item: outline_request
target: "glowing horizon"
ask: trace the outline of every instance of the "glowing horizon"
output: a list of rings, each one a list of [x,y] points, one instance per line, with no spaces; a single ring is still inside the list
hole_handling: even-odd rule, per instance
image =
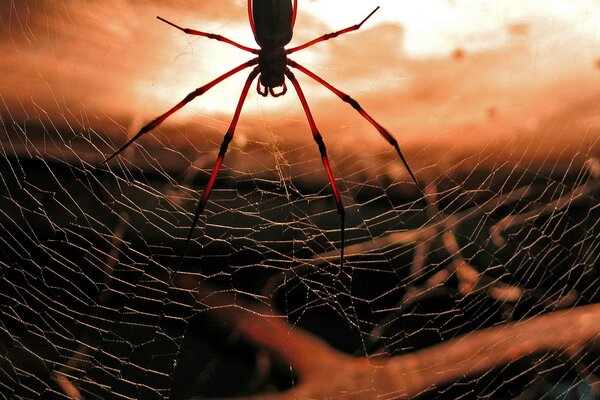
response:
[[[519,1],[431,0],[416,2],[393,0],[368,0],[348,8],[342,0],[300,1],[292,46],[359,22],[378,5],[382,8],[359,30],[296,53],[293,58],[359,101],[370,114],[403,142],[422,148],[446,143],[477,146],[523,133],[543,132],[546,126],[570,124],[578,127],[578,135],[594,135],[582,122],[590,120],[587,115],[563,117],[565,108],[589,114],[588,102],[595,97],[600,49],[596,27],[600,25],[600,5],[590,0],[573,2],[532,0]],[[6,19],[2,81],[4,101],[16,112],[22,109],[25,115],[42,112],[50,118],[82,124],[92,129],[130,135],[146,122],[166,111],[191,91],[252,57],[249,53],[210,39],[186,35],[156,19],[157,14],[182,26],[224,35],[245,45],[254,46],[244,0],[224,3],[209,0],[201,3],[183,0],[169,4],[120,0],[80,7],[80,3],[69,0],[58,8],[30,9],[27,30],[15,19]],[[243,110],[235,141],[247,134],[260,139],[271,130],[290,146],[311,141],[305,117],[291,86],[288,95],[275,99],[262,97],[252,89]],[[331,138],[328,144],[353,151],[352,142],[359,137],[377,150],[387,146],[359,115],[327,90],[297,72],[320,130]],[[207,131],[224,131],[234,111],[247,71],[223,82],[173,115],[163,126],[192,126],[184,132],[189,139],[203,141]],[[71,18],[62,18],[65,6]],[[577,135],[562,135],[560,141]]]
[[[343,7],[341,1],[315,2],[300,2],[295,36],[292,45],[333,30],[340,29],[360,21],[378,4],[382,7],[359,31],[334,39],[338,44],[323,43],[294,55],[309,67],[319,70],[337,68],[335,57],[323,57],[324,52],[354,41],[367,51],[369,47],[369,32],[389,25],[400,27],[397,36],[397,48],[382,48],[380,60],[394,62],[399,52],[407,59],[447,58],[456,49],[470,53],[492,51],[509,46],[517,40],[535,41],[536,51],[566,45],[575,39],[584,45],[592,46],[595,39],[594,27],[600,25],[600,16],[589,11],[595,6],[591,0],[568,3],[538,0],[494,2],[429,0],[422,2],[387,0],[368,0],[355,7]],[[139,81],[135,83],[140,99],[152,98],[164,108],[169,106],[199,85],[207,82],[252,56],[227,45],[202,38],[188,36],[155,20],[146,22],[147,29],[160,32],[163,41],[155,45],[154,50],[165,57],[160,69],[152,74],[153,82]],[[233,113],[239,91],[247,74],[241,72],[238,76],[220,84],[197,101],[200,106],[190,105],[173,116],[173,120],[188,118],[199,113],[208,115]],[[169,16],[182,25],[210,31],[214,30],[246,45],[257,47],[253,40],[245,12],[245,0],[237,4],[236,12],[229,14],[230,20],[222,20],[217,24],[196,19],[193,15],[171,12]],[[250,95],[245,106],[246,111],[253,114],[269,109],[280,112],[291,107],[290,99],[256,99]],[[346,82],[336,78],[335,84],[348,91],[362,89],[361,84],[368,85],[368,91],[377,92],[378,86],[371,82]],[[512,24],[523,26],[522,39],[509,30]],[[561,37],[547,33],[554,29],[563,30],[566,34]],[[349,69],[348,60],[340,59],[337,64]],[[317,98],[326,98],[329,93],[316,91]],[[356,63],[366,62],[357,54]]]

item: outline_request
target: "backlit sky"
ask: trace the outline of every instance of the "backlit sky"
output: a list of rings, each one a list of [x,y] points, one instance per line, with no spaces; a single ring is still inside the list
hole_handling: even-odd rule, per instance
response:
[[[300,44],[324,33],[357,23],[378,5],[382,8],[358,31],[298,53],[293,58],[357,99],[371,115],[394,133],[418,169],[439,163],[495,149],[517,159],[529,151],[534,158],[546,153],[581,152],[581,147],[598,146],[600,127],[600,3],[596,0],[372,0],[353,2],[342,0],[301,0],[292,44]],[[61,125],[79,126],[88,132],[109,135],[115,144],[124,142],[133,131],[180,100],[188,92],[249,58],[250,54],[208,39],[188,36],[154,18],[159,15],[181,25],[225,35],[244,44],[255,47],[246,15],[246,2],[214,0],[144,1],[135,0],[41,1],[4,1],[0,6],[1,32],[0,88],[2,119],[20,121],[40,116]],[[343,154],[355,154],[367,144],[378,155],[387,145],[351,108],[298,72],[319,126],[331,150]],[[292,87],[284,98],[264,99],[251,90],[235,139],[266,141],[275,134],[290,146],[311,143],[310,133]],[[225,132],[247,73],[243,73],[221,84],[172,117],[164,127],[177,126],[187,139],[174,139],[167,146],[204,140],[206,132]]]

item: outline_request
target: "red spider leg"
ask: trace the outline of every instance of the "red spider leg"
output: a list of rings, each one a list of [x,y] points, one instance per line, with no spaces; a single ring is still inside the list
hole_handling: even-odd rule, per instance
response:
[[[248,47],[240,44],[223,36],[211,33],[204,32],[188,28],[184,28],[161,17],[157,16],[158,19],[186,33],[187,34],[201,36],[205,37],[226,43],[234,46],[242,50],[250,52],[254,54],[258,54],[259,50]]]
[[[294,28],[295,24],[296,17],[297,13],[297,0],[294,0],[293,7],[292,23],[291,24],[292,28]]]
[[[350,105],[362,116],[377,129],[380,134],[394,147],[398,155],[415,184],[419,187],[417,181],[406,160],[400,149],[399,145],[397,141],[388,130],[383,127],[376,121],[361,107],[359,103],[347,94],[339,90],[323,79],[301,65],[292,60],[288,59],[288,65],[298,69],[318,82],[330,90],[342,100]]]
[[[124,150],[141,136],[155,128],[171,115],[180,109],[195,98],[203,94],[217,84],[240,71],[258,63],[258,58],[256,58],[244,63],[222,75],[209,83],[192,91],[181,101],[165,113],[154,119],[140,129],[138,133],[109,157],[105,159],[102,163],[103,164],[108,162]]]
[[[254,37],[256,38],[256,29],[255,24],[253,19],[252,8],[252,0],[248,0],[247,4],[247,8],[249,21]]]
[[[264,90],[261,84],[260,77],[257,79],[257,83],[256,88],[257,93],[264,97],[267,97],[268,95],[268,88],[264,87]]]
[[[206,187],[200,198],[195,211],[194,219],[187,237],[182,255],[180,261],[180,266],[187,251],[192,235],[200,216],[204,209],[222,163],[229,144],[233,138],[243,105],[247,96],[251,83],[259,73],[258,67],[255,67],[248,77],[240,96],[239,101],[233,116],[232,121],[225,135],[219,151],[217,159]]]
[[[343,34],[357,30],[381,7],[378,6],[365,18],[359,23],[344,29],[323,35],[304,44],[287,50],[286,51],[287,54],[291,54],[297,51],[304,49],[313,45],[336,37]]]
[[[345,236],[345,212],[341,197],[335,182],[328,159],[325,145],[316,125],[303,92],[295,76],[289,68],[286,68],[285,74],[292,83],[296,91],[306,115],[314,139],[318,146],[324,166],[330,182],[340,217],[341,221],[341,238],[340,261],[340,268],[343,267],[344,258]]]
[[[287,87],[284,80],[284,82],[282,88],[283,89],[279,92],[275,92],[274,89],[275,88],[269,87],[268,90],[269,92],[272,97],[279,97],[285,95],[287,92]]]

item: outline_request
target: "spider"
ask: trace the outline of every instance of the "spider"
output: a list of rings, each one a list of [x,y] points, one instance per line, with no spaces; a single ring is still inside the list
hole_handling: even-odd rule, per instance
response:
[[[400,149],[397,140],[362,108],[358,102],[306,68],[289,58],[289,55],[319,43],[359,29],[379,8],[378,6],[359,23],[343,29],[323,35],[301,45],[287,49],[284,47],[291,41],[297,13],[297,0],[249,0],[247,5],[249,22],[259,49],[251,48],[219,35],[182,27],[161,17],[156,17],[161,21],[187,34],[201,36],[229,44],[257,56],[223,74],[212,81],[192,91],[182,100],[166,112],[147,123],[140,131],[102,163],[106,163],[119,154],[142,135],[152,130],[181,108],[219,83],[245,69],[254,66],[246,80],[231,122],[222,143],[208,183],[197,204],[193,221],[188,234],[180,262],[185,255],[199,218],[205,207],[228,147],[233,138],[243,105],[253,81],[258,77],[256,87],[257,93],[265,97],[269,95],[276,97],[282,96],[287,92],[286,77],[292,83],[305,113],[314,140],[318,146],[323,164],[330,183],[340,217],[340,267],[343,267],[345,239],[345,210],[329,162],[325,144],[313,118],[303,91],[290,67],[299,70],[325,87],[351,106],[377,130],[389,144],[393,146],[413,181],[417,184],[416,179]]]

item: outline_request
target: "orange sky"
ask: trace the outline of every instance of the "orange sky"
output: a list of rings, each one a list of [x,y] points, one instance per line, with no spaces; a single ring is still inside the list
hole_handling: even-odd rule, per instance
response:
[[[359,21],[378,4],[382,8],[358,31],[299,53],[292,57],[358,100],[370,114],[395,134],[418,173],[432,167],[449,168],[459,160],[493,152],[519,160],[524,155],[543,158],[549,153],[598,155],[600,116],[600,5],[594,1],[520,1],[430,0],[418,2],[391,0],[365,1],[348,6],[344,0],[301,1],[293,44],[299,44],[321,34]],[[41,116],[57,124],[80,128],[90,134],[109,135],[115,146],[125,141],[127,135],[180,100],[188,92],[249,58],[249,54],[208,39],[187,36],[154,18],[157,14],[179,24],[224,35],[254,47],[244,1],[193,0],[168,2],[125,0],[83,2],[70,0],[60,2],[4,2],[0,10],[2,28],[0,74],[3,119],[19,121]],[[349,158],[370,159],[387,154],[387,144],[350,107],[297,72],[330,151],[340,160]],[[140,143],[160,149],[170,145],[182,152],[188,143],[219,142],[217,133],[226,131],[246,75],[242,74],[219,85],[173,116],[163,129],[170,134],[167,144],[162,133]],[[248,141],[267,144],[276,136],[286,148],[312,145],[308,127],[293,89],[281,99],[264,99],[251,90],[233,145],[242,148]],[[100,160],[102,153],[92,147],[87,149]],[[404,174],[400,166],[391,173]]]

